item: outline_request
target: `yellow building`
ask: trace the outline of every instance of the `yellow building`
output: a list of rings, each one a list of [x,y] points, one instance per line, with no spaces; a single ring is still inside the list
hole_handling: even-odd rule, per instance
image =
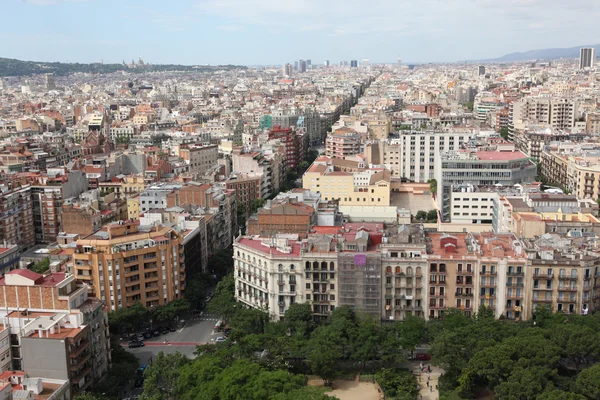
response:
[[[366,170],[356,173],[352,173],[339,171],[335,171],[328,158],[320,158],[303,174],[303,188],[316,192],[321,194],[321,200],[326,201],[337,200],[341,206],[390,206],[390,172],[382,169]]]
[[[140,198],[138,194],[137,196],[128,198],[127,201],[127,211],[128,219],[133,220],[135,220],[139,219],[140,211]]]
[[[157,226],[143,230],[136,224],[119,221],[105,226],[88,238],[77,240],[75,253],[73,255],[74,273],[77,279],[89,284],[93,295],[103,301],[112,310],[133,306],[137,301],[146,307],[162,305],[181,297],[185,284],[185,261],[183,249],[183,236],[171,227],[165,226]]]
[[[145,188],[144,177],[140,175],[131,175],[125,177],[121,185],[122,189],[121,189],[125,196],[128,196],[136,193],[140,193],[144,192]]]

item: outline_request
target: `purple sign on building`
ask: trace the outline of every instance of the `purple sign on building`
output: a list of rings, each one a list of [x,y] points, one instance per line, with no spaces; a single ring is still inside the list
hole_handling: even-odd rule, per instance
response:
[[[366,264],[367,258],[365,254],[356,254],[355,257],[355,262],[354,260],[355,265],[359,266],[365,266]]]

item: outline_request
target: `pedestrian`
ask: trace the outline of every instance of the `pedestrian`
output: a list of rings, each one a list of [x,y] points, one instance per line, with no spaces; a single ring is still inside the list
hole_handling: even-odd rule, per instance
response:
[[[433,386],[430,386],[430,392],[434,391],[433,390]]]

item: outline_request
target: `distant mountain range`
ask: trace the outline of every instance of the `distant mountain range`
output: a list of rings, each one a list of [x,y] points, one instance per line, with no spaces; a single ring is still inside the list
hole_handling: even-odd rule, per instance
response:
[[[126,71],[134,73],[153,71],[169,71],[202,72],[222,70],[241,69],[247,68],[243,66],[229,65],[209,66],[166,64],[146,65],[139,68],[129,68],[122,64],[115,64],[93,63],[89,64],[83,63],[40,62],[4,58],[0,58],[0,77],[5,76],[24,76],[36,74],[53,73],[59,76],[74,73],[111,73],[119,71]]]
[[[584,47],[592,47],[596,49],[596,55],[598,55],[600,51],[600,44],[596,44],[594,45],[584,45],[567,48],[552,48],[533,50],[522,52],[516,52],[507,54],[497,58],[482,60],[479,61],[490,62],[503,62],[518,61],[541,60],[546,60],[564,58],[578,58],[580,54],[580,49]]]

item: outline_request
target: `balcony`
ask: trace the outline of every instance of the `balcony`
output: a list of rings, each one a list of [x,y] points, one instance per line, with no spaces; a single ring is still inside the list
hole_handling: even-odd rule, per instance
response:
[[[536,290],[551,291],[555,289],[552,287],[542,286],[538,286],[540,287],[534,287],[533,290]]]
[[[545,279],[550,280],[554,278],[555,276],[554,274],[540,273],[535,273],[534,271],[533,276],[536,279]]]
[[[89,352],[84,355],[74,364],[70,363],[69,368],[70,370],[74,372],[78,370],[90,359],[91,355]]]
[[[507,272],[507,276],[511,276],[522,277],[524,276],[524,272],[522,271],[520,272]]]
[[[570,287],[564,286],[566,287],[560,287],[559,285],[558,290],[558,291],[575,292],[577,292],[577,287],[573,286],[568,286]]]
[[[577,276],[560,275],[558,276],[559,280],[572,280],[577,281]]]
[[[91,366],[87,366],[89,367],[86,367],[76,375],[72,376],[71,379],[72,384],[76,384],[83,379],[87,375],[91,372]]]
[[[456,292],[455,295],[455,297],[473,297],[473,293]]]
[[[489,271],[485,270],[487,271],[483,271],[479,274],[482,276],[496,276],[497,274],[497,272],[495,271],[491,272],[493,271]]]
[[[81,344],[75,349],[69,353],[69,358],[76,358],[84,351],[89,347],[89,341],[85,340],[82,340]]]
[[[533,298],[532,301],[534,303],[552,303],[552,299],[551,298],[549,299],[543,298],[545,299],[537,298]]]

